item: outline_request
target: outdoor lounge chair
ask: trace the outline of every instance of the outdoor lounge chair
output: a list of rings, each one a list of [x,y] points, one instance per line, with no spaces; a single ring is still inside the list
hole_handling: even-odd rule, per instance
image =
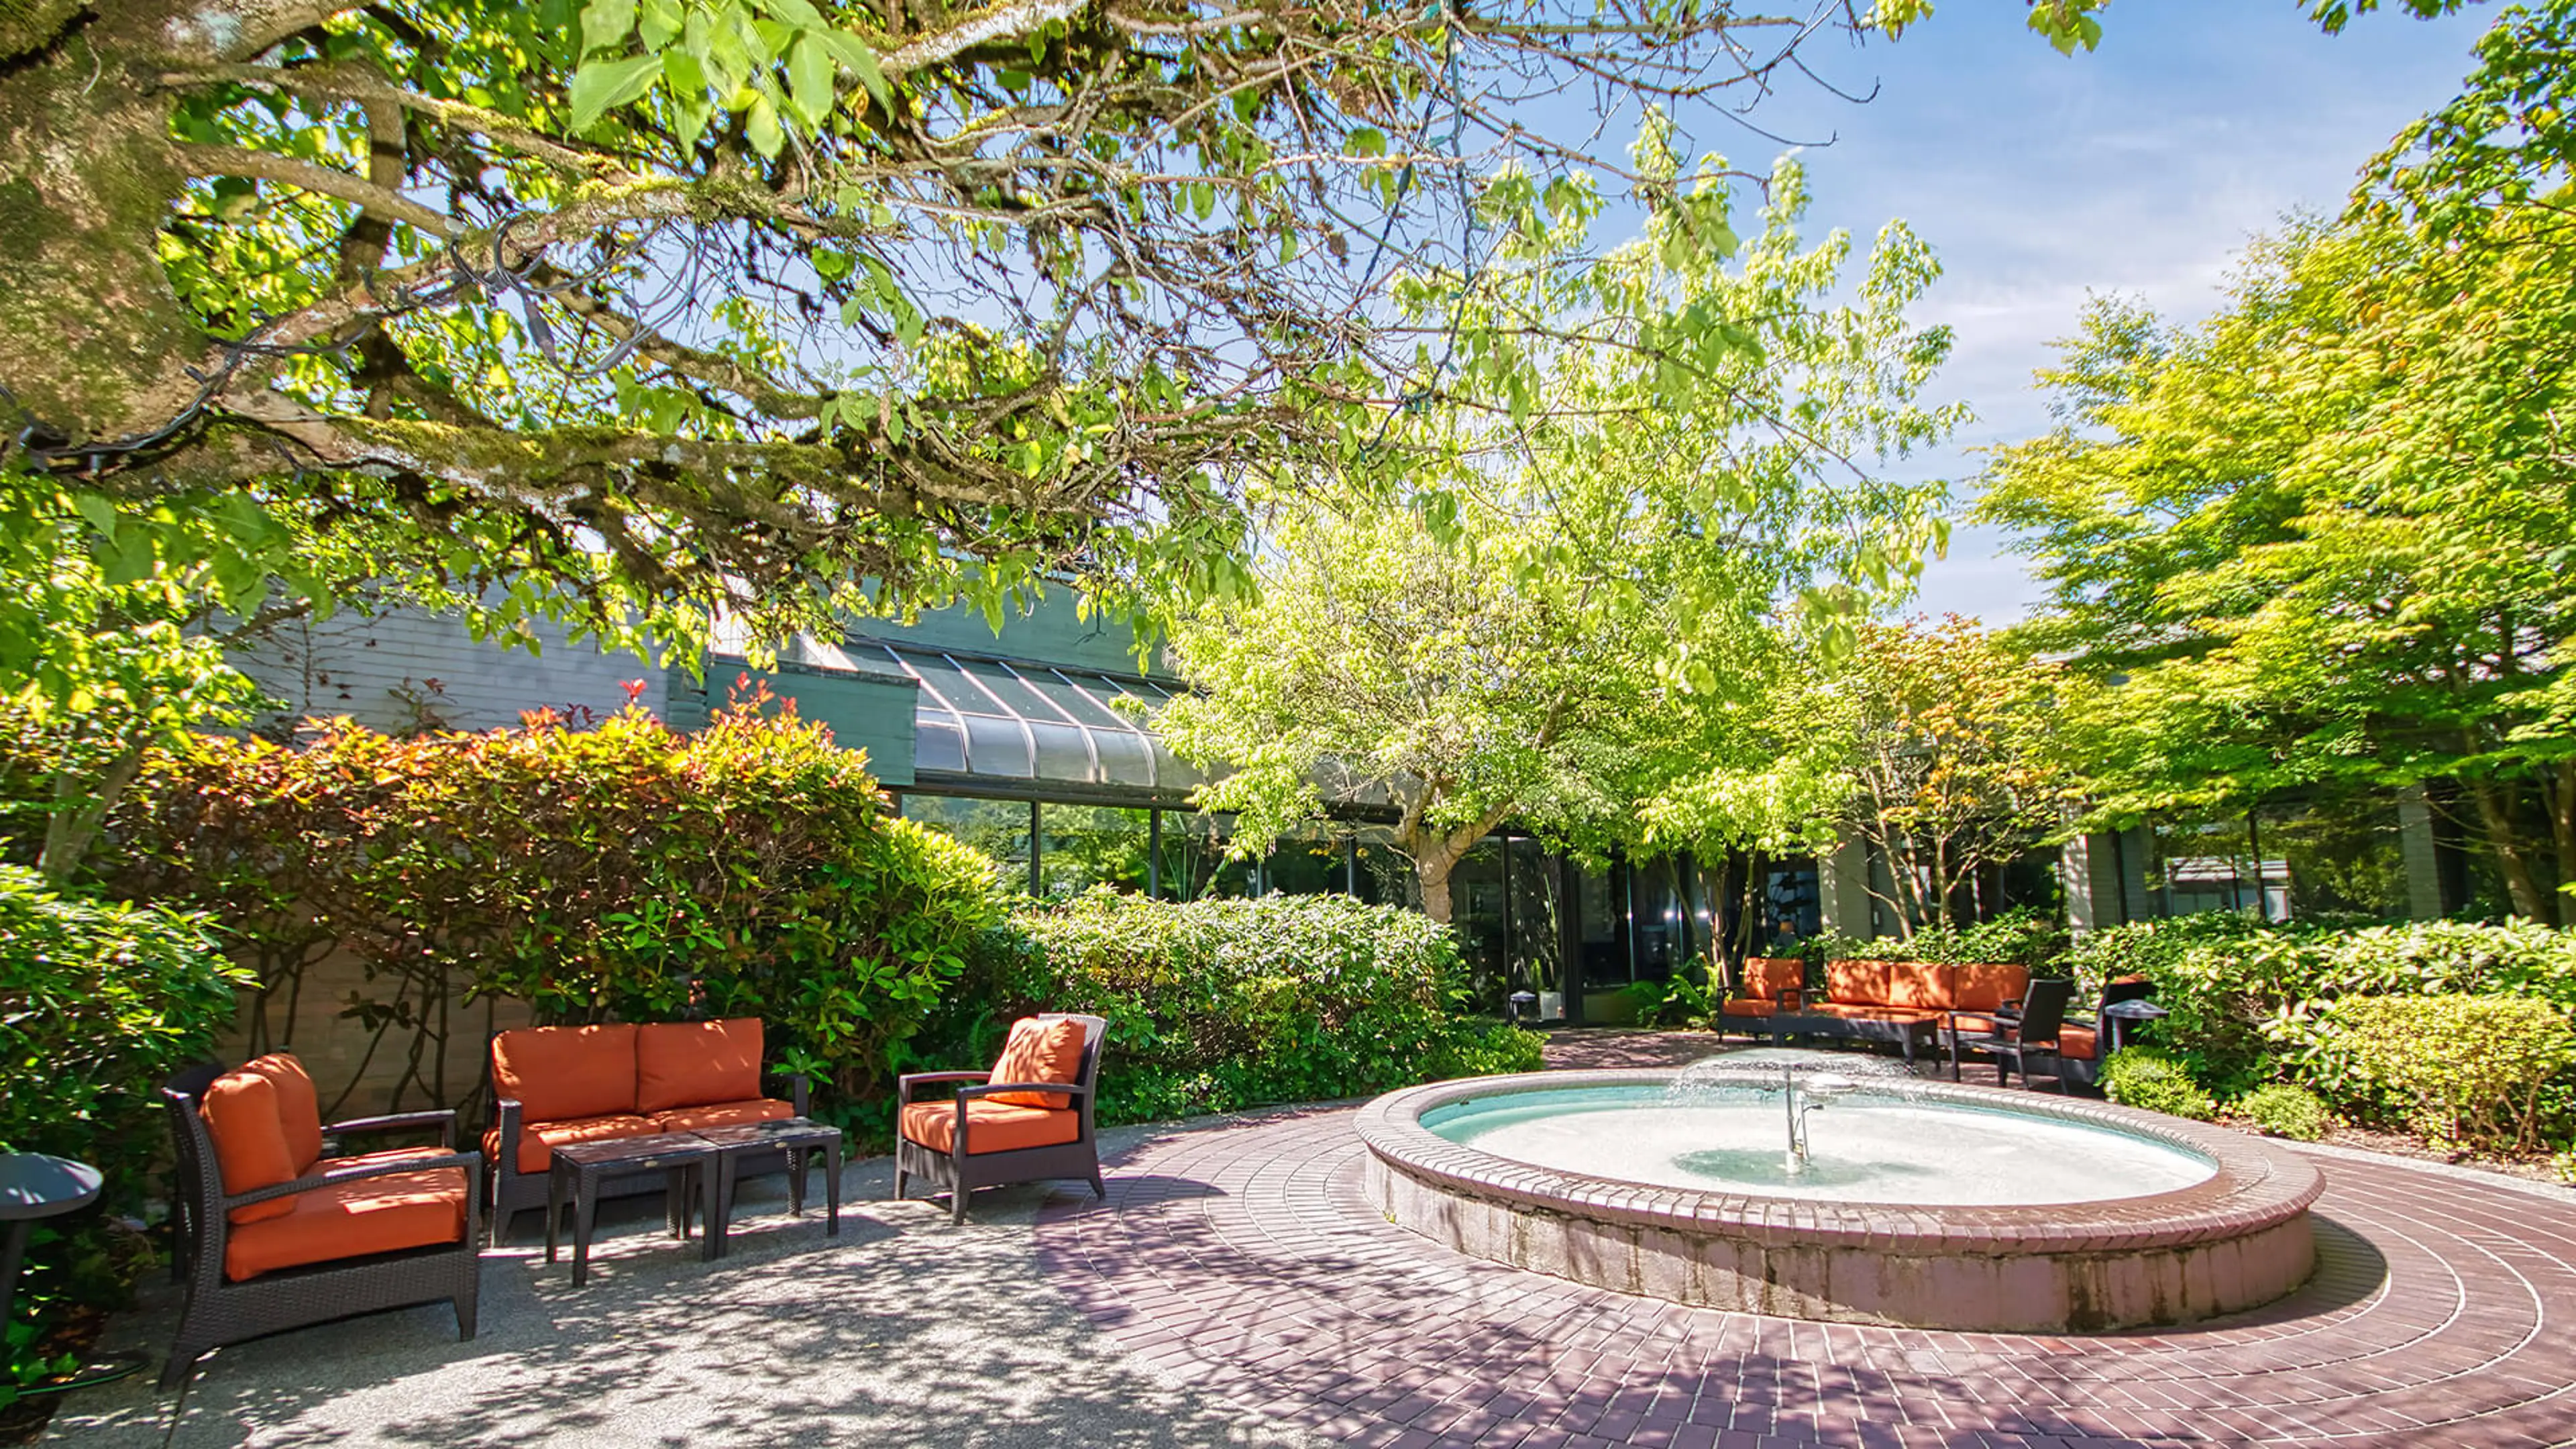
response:
[[[1097,1072],[1106,1022],[1096,1015],[1045,1014],[1016,1021],[993,1069],[907,1074],[899,1077],[894,1198],[905,1198],[909,1179],[918,1176],[951,1192],[952,1223],[964,1223],[970,1194],[975,1188],[1049,1179],[1085,1179],[1098,1197],[1105,1197],[1094,1130]],[[916,1087],[962,1082],[954,1100],[912,1101]]]
[[[209,1064],[172,1077],[162,1089],[176,1144],[174,1273],[186,1287],[181,1323],[160,1381],[165,1391],[184,1384],[198,1358],[210,1349],[280,1331],[381,1310],[445,1301],[453,1303],[462,1340],[476,1335],[481,1158],[453,1150],[453,1113],[428,1111],[321,1124],[313,1084],[293,1057],[276,1053],[229,1072]],[[339,1136],[438,1127],[442,1146],[393,1149],[351,1156],[328,1156]]]
[[[2062,1059],[2066,1009],[2072,998],[2074,983],[2070,978],[2032,978],[2017,1011],[1998,1011],[1990,1015],[1954,1013],[1948,1032],[1953,1079],[1958,1079],[1963,1051],[1984,1051],[1996,1060],[1999,1086],[2009,1085],[2012,1071],[2020,1070],[2025,1087],[2034,1087],[2037,1076],[2046,1076],[2062,1094],[2068,1089]],[[2033,1061],[2044,1062],[2048,1070],[2034,1073]]]

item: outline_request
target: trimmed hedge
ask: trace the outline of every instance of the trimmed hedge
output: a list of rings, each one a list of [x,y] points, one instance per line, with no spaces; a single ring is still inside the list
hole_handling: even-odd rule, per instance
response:
[[[1105,1122],[1154,1120],[1279,1103],[1357,1097],[1440,1078],[1538,1069],[1542,1039],[1528,1031],[1456,1015],[1466,997],[1465,971],[1451,932],[1416,912],[1328,895],[1164,902],[1096,889],[1062,904],[1021,909],[1007,931],[994,932],[922,1041],[924,1061],[939,1065],[989,1061],[1009,1020],[1039,1010],[1089,1012],[1110,1022],[1099,1109]]]
[[[2412,1129],[2434,1144],[2529,1150],[2537,1139],[2542,1089],[2576,1063],[2576,1035],[2561,1008],[2532,997],[2493,995],[2359,996],[2338,1000],[2324,1017],[2330,1048],[2345,1060],[2359,1090],[2379,1094],[2384,1112],[2400,1113]]]
[[[236,989],[247,980],[222,954],[206,918],[147,906],[88,901],[57,894],[29,869],[0,865],[0,1151],[48,1153],[90,1163],[104,1173],[103,1202],[114,1212],[140,1212],[156,1155],[168,1139],[156,1090],[167,1075],[208,1053],[235,1013]],[[65,1234],[39,1233],[12,1321],[1,1325],[0,1406],[13,1399],[17,1387],[55,1366],[33,1363],[30,1351],[51,1308],[67,1298],[106,1303],[123,1294],[126,1264],[95,1217]]]
[[[2230,1105],[2230,1115],[2244,1120],[2264,1134],[2302,1141],[2319,1141],[2326,1135],[2332,1124],[2332,1115],[2322,1100],[2307,1089],[2286,1083],[2272,1083],[2256,1089]]]
[[[829,730],[755,697],[684,736],[637,709],[577,731],[540,714],[522,729],[398,739],[339,720],[302,748],[215,737],[153,763],[114,822],[131,892],[202,907],[236,933],[267,994],[294,991],[297,973],[334,946],[358,955],[376,989],[348,1013],[379,1032],[423,1034],[443,1029],[439,1006],[455,992],[523,997],[548,1021],[663,1020],[695,1013],[762,1016],[776,1057],[817,1073],[835,1110],[886,1091],[896,1051],[961,973],[976,936],[1001,918],[991,860],[943,835],[891,816],[862,753],[835,748]],[[448,1106],[469,1086],[429,1078],[444,1052],[411,1050],[421,1096]]]

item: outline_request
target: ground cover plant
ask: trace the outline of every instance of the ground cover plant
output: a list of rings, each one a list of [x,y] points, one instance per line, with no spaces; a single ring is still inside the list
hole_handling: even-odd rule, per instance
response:
[[[1465,972],[1451,931],[1416,912],[1329,895],[1167,902],[1101,889],[1061,904],[1021,907],[1006,930],[992,933],[919,1046],[925,1066],[989,1062],[1010,1019],[1039,1010],[1089,1012],[1109,1020],[1100,1110],[1107,1121],[1152,1120],[1271,1104],[1364,1096],[1419,1081],[1539,1068],[1541,1039],[1536,1034],[1462,1014]]]

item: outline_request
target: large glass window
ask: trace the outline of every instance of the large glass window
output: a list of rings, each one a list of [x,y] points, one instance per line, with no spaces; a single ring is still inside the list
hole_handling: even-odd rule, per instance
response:
[[[1001,884],[1011,890],[1026,890],[1029,880],[1031,807],[1027,802],[972,799],[907,792],[902,797],[901,816],[934,828],[986,853],[1002,863]]]
[[[1685,907],[1682,858],[1669,856],[1629,866],[1635,974],[1642,980],[1666,980],[1691,956],[1692,923]]]
[[[1277,840],[1265,860],[1260,882],[1262,892],[1301,895],[1345,892],[1350,882],[1345,834],[1326,823],[1316,823]]]
[[[1392,829],[1381,826],[1359,826],[1353,833],[1355,893],[1363,902],[1419,909],[1420,900],[1419,882],[1412,860],[1394,846]]]
[[[1627,913],[1624,870],[1616,866],[1598,870],[1585,868],[1568,859],[1559,867],[1573,886],[1582,978],[1587,991],[1613,990],[1627,986],[1632,978],[1625,926]]]
[[[1047,803],[1040,807],[1042,847],[1039,859],[1041,893],[1050,897],[1074,894],[1100,883],[1141,894],[1147,887],[1147,868],[1152,811],[1144,809]]]
[[[1254,873],[1253,862],[1226,859],[1224,851],[1232,830],[1233,816],[1221,814],[1213,817],[1198,811],[1167,810],[1162,812],[1159,887],[1166,898],[1184,900],[1249,894]]]
[[[1511,991],[1539,989],[1526,980],[1512,980],[1508,948],[1508,903],[1502,842],[1490,837],[1472,847],[1453,868],[1449,880],[1452,910],[1452,926],[1469,972],[1474,1005],[1485,1010],[1501,1012]]]
[[[1511,973],[1517,989],[1529,989],[1544,994],[1563,990],[1562,950],[1564,939],[1564,877],[1557,860],[1535,838],[1517,837],[1509,840],[1509,908]]]

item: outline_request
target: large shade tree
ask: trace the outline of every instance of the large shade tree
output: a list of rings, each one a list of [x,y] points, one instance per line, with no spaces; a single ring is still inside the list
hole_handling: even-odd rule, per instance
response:
[[[1469,280],[1423,275],[1401,283],[1430,368],[1455,339],[1455,375],[1441,398],[1387,422],[1378,445],[1403,461],[1407,491],[1291,489],[1266,511],[1257,590],[1185,606],[1173,628],[1174,655],[1195,691],[1162,710],[1159,728],[1184,756],[1232,770],[1199,793],[1207,808],[1240,812],[1235,838],[1258,843],[1336,802],[1383,802],[1397,810],[1396,845],[1412,860],[1426,911],[1448,920],[1451,871],[1500,822],[1517,818],[1579,848],[1637,841],[1640,804],[1720,762],[1753,769],[1759,739],[1743,727],[1788,656],[1787,628],[1826,633],[1906,576],[1937,533],[1941,487],[1890,482],[1881,462],[1943,435],[1960,414],[1916,400],[1949,345],[1946,330],[1910,326],[1904,312],[1937,272],[1928,250],[1898,223],[1884,231],[1840,304],[1829,304],[1852,247],[1840,233],[1809,246],[1794,229],[1805,187],[1794,165],[1773,176],[1759,232],[1739,249],[1716,163],[1685,169],[1658,127],[1638,147],[1638,172],[1665,187],[1644,235],[1586,268],[1566,264],[1587,247],[1592,193],[1571,181],[1546,194],[1508,173],[1487,191],[1488,213],[1505,235],[1500,264]]]
[[[2557,893],[2576,867],[2576,478],[2564,442],[2576,415],[2576,255],[2553,240],[2558,219],[2546,210],[2488,218],[2481,232],[2503,245],[2449,246],[2393,214],[2336,225],[2302,224],[2255,250],[2227,308],[2198,328],[2170,327],[2131,305],[2100,303],[2047,381],[2066,406],[2069,426],[1999,453],[1984,516],[2013,528],[2050,586],[2050,608],[2027,627],[2032,641],[2111,687],[2070,718],[2064,740],[2081,752],[2104,817],[2237,813],[2280,793],[2340,794],[2424,783],[2496,863],[2514,912],[2566,923],[2576,898]]]
[[[333,578],[381,572],[503,622],[562,596],[592,602],[591,627],[686,629],[717,603],[783,628],[838,607],[887,607],[1066,570],[1114,581],[1146,568],[1212,580],[1237,557],[1236,488],[1248,469],[1348,438],[1354,411],[1403,401],[1410,344],[1384,350],[1371,327],[1386,280],[1407,266],[1479,264],[1467,179],[1517,157],[1544,174],[1588,155],[1594,108],[1521,102],[1587,86],[1603,112],[1652,100],[1693,112],[1794,76],[1802,40],[1873,23],[1843,0],[1765,10],[1684,0],[1448,6],[1361,0],[1258,6],[1023,0],[983,7],[801,0],[9,0],[0,21],[0,467],[64,477],[125,509],[244,500],[356,560]]]

